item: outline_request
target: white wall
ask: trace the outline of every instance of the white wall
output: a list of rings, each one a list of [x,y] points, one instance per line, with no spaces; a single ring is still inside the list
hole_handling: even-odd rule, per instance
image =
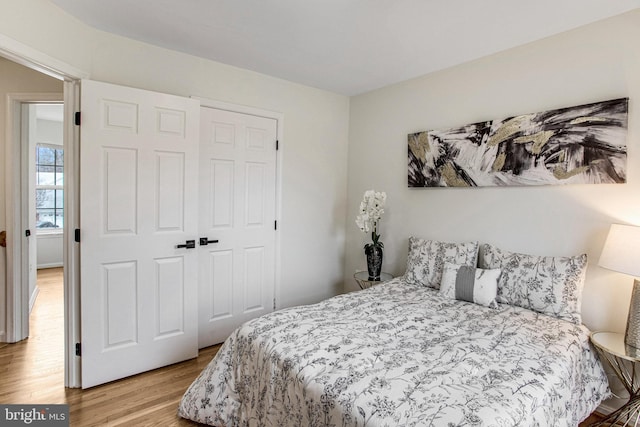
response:
[[[0,33],[88,73],[92,79],[187,96],[195,95],[284,113],[283,176],[281,225],[282,259],[282,306],[316,301],[339,291],[344,280],[347,290],[355,289],[352,272],[365,268],[362,246],[367,239],[352,223],[364,189],[373,188],[389,192],[389,207],[381,229],[386,248],[384,269],[400,275],[405,269],[407,237],[412,234],[447,240],[477,240],[532,253],[561,255],[588,252],[591,261],[583,304],[585,322],[593,329],[623,330],[631,282],[629,278],[600,269],[595,265],[610,222],[640,223],[639,179],[640,165],[638,115],[635,100],[640,94],[639,12],[637,11],[447,70],[352,98],[345,97],[104,33],[85,26],[45,0],[0,0]],[[614,185],[477,189],[408,189],[406,183],[407,133],[423,130],[445,128],[509,115],[541,111],[623,96],[630,96],[628,184]],[[4,181],[0,181],[0,228],[4,227]]]
[[[49,233],[45,234],[39,234],[37,237],[37,269],[42,269],[63,266],[63,244],[62,233]]]
[[[0,179],[0,230],[6,230],[5,182],[4,177],[5,163],[6,111],[6,99],[8,93],[62,93],[62,82],[11,62],[0,57],[0,101],[0,145]],[[0,341],[4,341],[5,327],[5,288],[4,284],[6,271],[6,249],[0,247]]]
[[[342,291],[344,263],[349,98],[206,60],[104,33],[87,27],[45,0],[0,0],[0,34],[17,41],[89,74],[91,79],[185,96],[198,96],[282,113],[284,117],[284,131],[282,148],[282,204],[279,224],[281,247],[281,307],[317,301]],[[4,223],[4,214],[0,219],[0,228]],[[0,181],[0,197],[4,187]]]
[[[537,42],[439,72],[352,98],[350,114],[349,177],[345,282],[347,290],[357,289],[352,276],[355,270],[366,268],[362,247],[368,238],[356,228],[354,221],[363,192],[371,188],[388,192],[388,209],[383,219],[381,232],[385,247],[383,270],[399,275],[405,271],[408,236],[413,235],[448,241],[476,241],[491,243],[509,250],[542,255],[569,255],[587,253],[590,261],[582,306],[584,323],[593,330],[624,331],[632,282],[632,278],[599,268],[596,264],[610,223],[640,223],[640,75],[640,9],[620,16]],[[481,121],[611,99],[629,96],[628,161],[628,180],[627,184],[457,189],[449,188],[407,189],[407,134],[419,131],[450,128]]]
[[[41,143],[62,146],[63,144],[63,123],[58,121],[36,118],[36,134],[35,143]],[[41,108],[36,105],[35,109]],[[37,115],[37,112],[33,113]]]

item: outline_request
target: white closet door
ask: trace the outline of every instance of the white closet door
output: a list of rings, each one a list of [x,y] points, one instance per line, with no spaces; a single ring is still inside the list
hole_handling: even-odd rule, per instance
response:
[[[200,124],[200,237],[216,241],[199,250],[199,349],[224,341],[237,326],[250,319],[272,311],[274,306],[276,190],[276,151],[277,121],[273,119],[203,107],[202,106]]]
[[[89,387],[197,356],[197,248],[176,248],[178,244],[197,239],[198,210],[198,141],[200,110],[198,101],[169,95],[92,81],[83,81],[81,89],[81,268],[82,388]]]

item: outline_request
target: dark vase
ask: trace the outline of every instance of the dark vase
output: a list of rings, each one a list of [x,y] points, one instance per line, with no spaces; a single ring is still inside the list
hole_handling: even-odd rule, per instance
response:
[[[367,260],[367,265],[369,277],[369,280],[380,280],[380,276],[381,272],[383,256],[383,251],[382,247],[370,244],[365,247],[365,252]]]

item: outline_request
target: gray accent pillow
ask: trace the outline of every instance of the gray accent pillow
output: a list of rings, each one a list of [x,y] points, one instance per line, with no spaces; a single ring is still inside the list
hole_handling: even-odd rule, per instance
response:
[[[472,302],[481,305],[494,308],[498,306],[496,300],[498,279],[501,273],[501,269],[482,269],[469,266],[462,266],[449,263],[445,263],[439,294],[446,298]]]
[[[485,243],[480,264],[481,268],[500,268],[502,273],[498,281],[497,302],[522,307],[572,322],[581,325],[581,306],[582,294],[587,266],[587,254],[567,257],[539,256],[510,252]]]
[[[409,247],[407,267],[404,278],[407,283],[439,289],[442,277],[442,273],[445,262],[461,265],[466,265],[474,267],[477,265],[477,257],[479,245],[478,242],[452,243],[428,240],[415,237],[409,237]]]

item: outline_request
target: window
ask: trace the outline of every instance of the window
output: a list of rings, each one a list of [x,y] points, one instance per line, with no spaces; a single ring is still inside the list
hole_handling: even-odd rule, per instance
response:
[[[63,207],[63,149],[57,146],[38,144],[36,147],[36,226],[38,230],[62,229],[63,225],[64,212]]]

